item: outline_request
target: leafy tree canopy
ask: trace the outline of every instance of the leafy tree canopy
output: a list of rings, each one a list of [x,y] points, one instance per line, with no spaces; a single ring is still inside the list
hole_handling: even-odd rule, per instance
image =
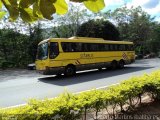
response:
[[[24,20],[22,21],[29,22],[33,22],[39,19],[43,19],[43,18],[51,20],[52,19],[53,19],[52,15],[56,13],[57,14],[61,15],[67,13],[68,9],[68,5],[65,0],[0,0],[0,18],[2,18],[7,12],[6,12],[2,10],[2,6],[5,6],[9,14],[10,18],[8,18],[12,21],[16,20],[19,16]],[[90,10],[94,12],[98,12],[99,11],[103,8],[104,8],[105,4],[104,5],[104,0],[69,0],[73,2],[78,2],[82,3]]]
[[[98,20],[100,19],[96,20],[91,20],[82,24],[79,28],[77,34],[77,36],[87,37],[91,37],[102,38],[106,40],[119,40],[119,32],[118,30],[111,22],[103,20],[103,19]]]
[[[160,49],[160,39],[159,32],[160,28],[159,26],[160,24],[154,21],[155,17],[151,17],[147,12],[143,11],[143,10],[140,6],[135,8],[134,7],[128,8],[125,5],[124,7],[118,8],[113,11],[108,11],[104,14],[104,18],[109,18],[113,20],[116,24],[120,33],[120,39],[125,40],[129,40],[134,42],[136,48],[136,52],[139,54],[140,53],[145,55],[146,54],[150,52],[154,52],[155,53],[159,51]]]

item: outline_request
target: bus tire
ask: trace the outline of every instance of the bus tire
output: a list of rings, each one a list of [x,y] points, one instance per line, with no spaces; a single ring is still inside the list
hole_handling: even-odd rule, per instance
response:
[[[65,69],[64,75],[67,76],[72,76],[76,74],[76,71],[75,66],[71,65],[68,65]]]
[[[121,69],[123,69],[125,64],[124,65],[124,61],[122,60],[120,60],[118,64],[118,68]]]
[[[60,77],[61,75],[61,73],[56,74],[57,77]]]
[[[117,61],[112,61],[110,68],[112,70],[118,69],[117,68]]]
[[[102,71],[102,68],[98,68],[98,71]]]

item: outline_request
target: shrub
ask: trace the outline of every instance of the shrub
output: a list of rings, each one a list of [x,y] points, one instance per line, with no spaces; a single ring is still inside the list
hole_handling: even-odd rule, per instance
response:
[[[143,94],[147,92],[152,94],[153,99],[159,100],[160,98],[160,71],[156,71],[150,74],[145,74],[141,76],[131,78],[122,82],[118,85],[107,88],[109,89],[97,90],[93,90],[85,92],[78,94],[73,94],[66,92],[58,97],[49,100],[47,99],[43,101],[34,99],[30,100],[28,104],[24,106],[15,108],[6,109],[2,109],[0,110],[0,114],[3,116],[2,119],[7,120],[12,118],[16,118],[18,120],[46,119],[52,119],[73,120],[81,118],[87,119],[87,114],[90,113],[95,113],[95,119],[99,118],[98,117],[98,112],[99,112],[104,109],[108,109],[109,106],[113,111],[113,117],[117,105],[118,106],[122,109],[120,110],[123,111],[123,106],[127,104],[128,105],[130,109],[134,109],[135,103],[135,98],[138,98],[139,104],[141,103],[141,98]]]

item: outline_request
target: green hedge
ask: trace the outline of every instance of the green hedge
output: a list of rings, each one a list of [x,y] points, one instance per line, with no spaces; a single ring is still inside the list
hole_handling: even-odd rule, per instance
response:
[[[83,120],[87,118],[87,113],[94,113],[96,118],[98,117],[98,113],[103,110],[108,108],[113,109],[113,114],[114,116],[115,109],[118,105],[121,111],[125,111],[126,110],[124,106],[128,106],[128,110],[134,109],[136,103],[132,101],[136,98],[139,104],[141,103],[141,98],[144,93],[149,93],[151,94],[153,99],[160,99],[160,71],[156,71],[154,72],[150,74],[145,74],[142,76],[134,77],[124,81],[117,85],[104,90],[93,90],[85,92],[78,94],[65,93],[56,98],[49,100],[39,101],[41,100],[30,100],[28,104],[24,106],[15,108],[5,109],[1,109],[0,111],[0,115],[2,115],[2,119],[6,120],[16,118],[16,120],[20,120],[45,119],[53,119],[66,120],[70,120],[81,119],[83,116]]]

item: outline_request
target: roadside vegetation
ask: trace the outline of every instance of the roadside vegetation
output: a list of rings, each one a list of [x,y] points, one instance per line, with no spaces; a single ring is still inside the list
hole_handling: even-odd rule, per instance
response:
[[[122,82],[118,85],[113,86],[106,89],[98,90],[93,90],[85,92],[83,92],[79,94],[73,94],[66,92],[63,94],[55,98],[51,99],[47,99],[43,101],[39,100],[30,100],[27,105],[26,105],[19,107],[14,108],[2,109],[0,111],[1,116],[2,114],[2,119],[7,119],[14,118],[18,120],[23,120],[28,119],[26,120],[39,119],[52,119],[73,120],[80,119],[87,120],[89,116],[87,115],[92,115],[92,119],[96,119],[103,114],[107,114],[109,115],[114,119],[116,116],[116,114],[121,113],[121,114],[133,111],[137,108],[136,107],[141,105],[142,104],[142,100],[144,96],[149,95],[152,100],[156,101],[160,101],[160,71],[156,71],[150,74],[144,74],[144,75],[131,78]]]
[[[11,26],[15,28],[9,29],[11,28],[5,29],[7,28],[0,29],[0,68],[5,69],[10,67],[11,68],[24,68],[28,65],[27,64],[31,63],[36,60],[35,59],[37,48],[38,43],[42,40],[43,40],[43,38],[41,34],[41,29],[39,26],[39,25],[32,27],[30,25],[26,24],[26,29],[28,26],[28,34],[22,34],[18,32],[18,30],[14,29],[21,26]]]

